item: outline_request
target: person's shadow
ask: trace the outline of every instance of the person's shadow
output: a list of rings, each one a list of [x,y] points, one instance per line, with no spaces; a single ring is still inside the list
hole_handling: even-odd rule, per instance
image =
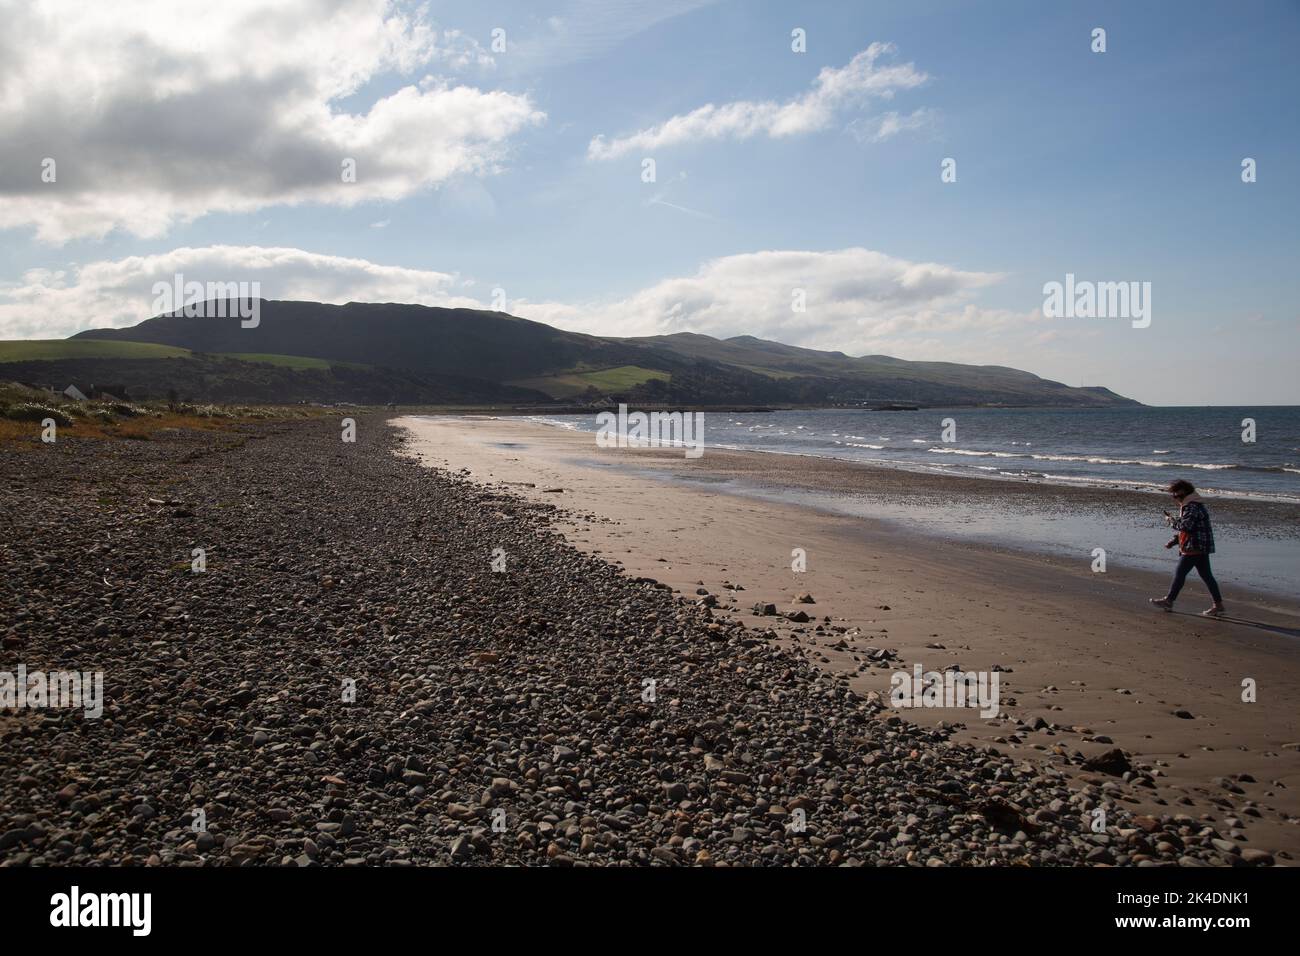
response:
[[[1206,618],[1198,613],[1176,610],[1172,613],[1184,616],[1194,617],[1204,620],[1216,620],[1221,622],[1250,627],[1289,637],[1300,637],[1300,628],[1286,627],[1278,625],[1244,619],[1228,614],[1215,618]]]

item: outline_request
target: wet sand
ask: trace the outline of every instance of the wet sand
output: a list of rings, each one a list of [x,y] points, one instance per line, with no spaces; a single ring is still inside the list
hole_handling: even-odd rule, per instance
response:
[[[847,462],[711,449],[700,459],[685,459],[679,450],[597,449],[593,436],[515,419],[466,418],[401,419],[423,460],[567,511],[556,523],[574,545],[667,584],[693,599],[703,587],[729,612],[832,671],[852,674],[854,690],[888,699],[893,670],[1000,669],[1002,717],[986,720],[972,710],[908,708],[904,716],[911,721],[965,725],[956,737],[1055,765],[1071,775],[1106,780],[1069,760],[1122,748],[1135,763],[1154,767],[1158,786],[1145,797],[1123,797],[1135,812],[1183,814],[1244,846],[1282,852],[1278,862],[1292,862],[1300,847],[1300,605],[1283,597],[1234,591],[1231,620],[1212,622],[1196,615],[1209,602],[1198,580],[1190,579],[1176,614],[1153,612],[1145,599],[1164,592],[1166,576],[1117,566],[1093,574],[1089,560],[1020,552],[905,532],[890,523],[775,500],[786,489],[925,502],[952,508],[954,501],[1013,510],[1025,502],[1104,508],[1151,507],[1149,495],[919,475]],[[1295,521],[1294,509],[1262,502],[1220,501],[1217,510],[1269,534]],[[779,613],[803,610],[813,618],[805,624],[752,613],[754,602],[774,603]],[[793,549],[806,553],[806,572],[791,571]],[[1257,683],[1257,701],[1243,702],[1243,680]],[[763,499],[735,492],[740,485],[765,488]],[[870,649],[895,652],[891,659],[872,661]],[[811,593],[816,603],[794,604],[800,593]]]

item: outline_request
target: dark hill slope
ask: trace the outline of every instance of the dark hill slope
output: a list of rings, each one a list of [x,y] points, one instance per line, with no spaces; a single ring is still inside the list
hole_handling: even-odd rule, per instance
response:
[[[85,331],[74,338],[152,343],[207,353],[291,355],[405,370],[424,379],[452,377],[483,383],[473,390],[481,393],[488,382],[505,389],[520,385],[549,396],[708,404],[820,404],[863,401],[947,405],[992,404],[1106,406],[1133,402],[1104,388],[1074,388],[1012,368],[901,360],[885,356],[852,357],[743,336],[722,340],[694,333],[623,339],[573,333],[498,312],[392,304],[349,303],[343,306],[262,300],[259,326],[245,330],[237,318],[188,318],[178,315],[156,316],[127,329]]]

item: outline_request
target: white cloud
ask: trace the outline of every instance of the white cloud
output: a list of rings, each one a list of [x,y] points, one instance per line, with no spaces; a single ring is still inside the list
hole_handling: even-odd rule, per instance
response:
[[[571,330],[603,335],[636,336],[693,331],[721,337],[749,335],[807,347],[863,353],[880,345],[937,333],[954,334],[1023,321],[1024,316],[978,308],[968,300],[1004,277],[998,273],[964,271],[936,263],[913,262],[858,247],[832,251],[773,250],[727,256],[705,262],[694,275],[664,279],[621,300],[580,304],[519,301],[511,304],[515,314]],[[805,311],[797,313],[792,307],[795,290],[804,289]]]
[[[875,99],[890,100],[897,91],[916,88],[928,80],[927,74],[916,69],[912,63],[886,64],[877,62],[894,52],[893,44],[875,42],[841,68],[824,67],[809,91],[783,103],[772,101],[735,101],[719,106],[711,103],[634,134],[610,140],[599,134],[589,142],[588,159],[607,160],[700,139],[745,139],[761,134],[776,138],[823,130],[829,127],[839,112]]]
[[[316,301],[339,304],[353,301],[414,303],[452,307],[480,307],[476,300],[458,294],[463,285],[455,274],[375,264],[366,260],[313,253],[291,248],[212,246],[200,248],[179,248],[163,254],[89,263],[70,271],[42,269],[30,270],[16,283],[0,285],[0,338],[58,338],[91,328],[113,328],[133,325],[153,315],[153,283],[170,282],[180,273],[190,282],[260,282],[262,298]]]
[[[937,120],[938,111],[928,108],[920,108],[908,114],[902,114],[896,111],[887,112],[879,116],[854,121],[847,126],[851,132],[861,140],[865,142],[877,143],[885,141],[903,132],[913,132],[932,127]]]
[[[1019,313],[982,308],[970,300],[1003,277],[998,273],[963,271],[942,264],[909,261],[858,247],[831,251],[763,251],[710,259],[692,275],[664,279],[623,298],[584,302],[510,300],[507,312],[566,329],[600,335],[633,336],[692,331],[718,336],[751,335],[795,345],[860,354],[883,352],[907,357],[970,360],[971,349],[987,343],[987,333],[1041,330],[1041,310]],[[58,338],[89,328],[130,326],[152,315],[153,284],[183,274],[187,280],[202,282],[261,282],[261,297],[343,303],[350,301],[402,302],[451,307],[490,308],[486,301],[468,294],[474,282],[457,274],[382,265],[360,259],[319,254],[291,248],[215,246],[84,264],[72,271],[29,270],[18,283],[0,286],[0,338]],[[804,289],[806,311],[792,311],[793,292]]]
[[[117,0],[113,4],[52,0],[35,6],[22,0],[0,2],[0,228],[33,226],[44,242],[103,236],[117,227],[147,238],[213,211],[242,212],[273,205],[312,202],[348,206],[365,200],[396,200],[460,175],[490,173],[504,161],[512,137],[546,118],[526,96],[453,84],[444,75],[466,65],[491,63],[476,42],[454,31],[443,32],[391,0],[282,0],[270,6],[259,0]],[[356,183],[344,183],[341,173],[344,158],[356,160]],[[42,160],[56,160],[57,182],[41,181]]]

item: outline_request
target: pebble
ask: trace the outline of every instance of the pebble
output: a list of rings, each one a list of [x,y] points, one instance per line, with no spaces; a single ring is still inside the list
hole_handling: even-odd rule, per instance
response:
[[[950,729],[917,727],[744,624],[573,547],[552,529],[568,496],[539,504],[410,459],[397,432],[358,409],[357,441],[342,446],[332,419],[235,425],[231,431],[162,433],[146,442],[60,440],[56,453],[0,445],[0,506],[25,519],[7,527],[0,601],[19,623],[28,668],[65,662],[105,673],[103,718],[59,710],[0,734],[0,864],[315,865],[1034,865],[1175,863],[1272,865],[1272,854],[1218,838],[1202,840],[1168,816],[1134,817],[1121,799],[1145,774],[1122,750],[1101,755],[1114,789],[1049,775],[1020,758],[950,740]],[[1108,805],[1108,846],[1091,841],[1085,806]],[[208,570],[200,575],[174,570],[197,545],[209,547]],[[163,488],[189,515],[181,525],[147,499]],[[896,653],[871,647],[860,652],[887,668]],[[196,809],[204,809],[208,830],[190,834]],[[509,557],[505,574],[491,568],[498,547]],[[777,606],[760,602],[754,613],[772,617]],[[1140,854],[1119,832],[1144,840]]]

